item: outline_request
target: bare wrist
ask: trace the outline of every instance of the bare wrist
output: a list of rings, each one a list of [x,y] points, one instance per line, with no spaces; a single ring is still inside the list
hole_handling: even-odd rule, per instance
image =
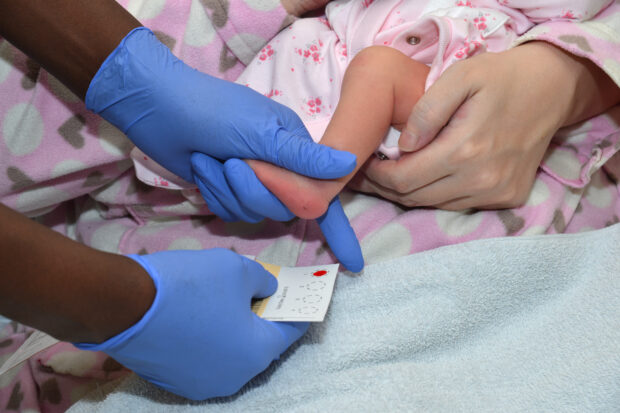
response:
[[[155,289],[151,278],[139,264],[125,256],[102,252],[78,243],[0,204],[0,225],[3,229],[0,239],[0,313],[14,320],[46,332],[59,339],[66,341],[99,342],[119,333],[139,321],[150,306],[155,296]]]
[[[87,316],[81,321],[85,328],[83,332],[84,336],[78,341],[94,343],[99,343],[122,332],[138,322],[150,307],[154,299],[156,291],[153,281],[146,271],[135,261],[122,255],[102,253],[101,271],[97,281],[97,292],[91,291],[92,296],[90,304],[85,312]]]

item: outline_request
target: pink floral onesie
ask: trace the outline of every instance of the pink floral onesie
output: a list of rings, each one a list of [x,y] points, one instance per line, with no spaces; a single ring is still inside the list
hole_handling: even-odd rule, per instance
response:
[[[121,0],[122,4],[188,64],[215,76],[235,81],[250,64],[240,81],[294,108],[317,138],[337,103],[341,78],[347,63],[360,49],[377,43],[394,47],[432,67],[428,86],[452,63],[485,50],[504,50],[535,39],[550,42],[576,55],[590,59],[620,85],[620,5],[617,1],[571,2],[567,9],[545,7],[533,1],[432,1],[356,0],[332,2],[325,18],[298,20],[294,25],[276,0]],[[72,238],[99,249],[119,253],[147,253],[168,249],[189,249],[225,247],[283,265],[310,265],[335,261],[315,222],[300,220],[282,223],[267,220],[257,224],[226,223],[211,215],[205,205],[179,191],[147,185],[138,180],[129,154],[133,146],[118,130],[85,110],[83,103],[33,62],[0,38],[0,201]],[[616,107],[601,115],[557,132],[546,155],[526,206],[510,210],[450,212],[427,209],[407,209],[375,197],[345,192],[340,197],[358,237],[368,264],[445,245],[476,239],[512,235],[574,232],[600,228],[618,222],[620,161],[620,107]],[[0,378],[0,410],[61,411],[100,382],[124,374],[124,370],[104,354],[78,351],[65,342],[31,359],[27,364]],[[12,323],[5,328],[0,339],[0,360],[5,360],[33,330]],[[282,27],[285,32],[267,44]]]

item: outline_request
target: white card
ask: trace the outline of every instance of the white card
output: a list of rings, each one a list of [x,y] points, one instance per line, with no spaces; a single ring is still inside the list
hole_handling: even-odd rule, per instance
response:
[[[265,268],[278,278],[278,288],[275,294],[265,299],[255,302],[252,307],[253,311],[266,320],[276,321],[322,322],[329,307],[338,270],[338,264],[306,267],[281,267],[269,264],[261,263]]]

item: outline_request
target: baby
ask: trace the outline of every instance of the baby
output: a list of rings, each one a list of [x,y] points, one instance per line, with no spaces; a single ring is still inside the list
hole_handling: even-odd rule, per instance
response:
[[[264,47],[237,81],[256,90],[296,111],[314,140],[335,148],[350,151],[358,156],[358,165],[350,175],[336,180],[323,181],[304,177],[261,161],[246,160],[261,182],[297,216],[308,219],[322,215],[330,202],[355,174],[363,162],[376,151],[380,157],[398,158],[397,140],[412,108],[424,91],[453,63],[484,52],[500,52],[508,49],[514,40],[538,23],[552,19],[587,20],[609,4],[610,0],[595,0],[543,2],[532,0],[474,0],[470,1],[440,0],[415,1],[399,0],[336,0],[327,5],[324,17],[299,20],[284,30]],[[153,185],[184,188],[183,183],[153,163],[136,149],[133,154],[139,179]]]

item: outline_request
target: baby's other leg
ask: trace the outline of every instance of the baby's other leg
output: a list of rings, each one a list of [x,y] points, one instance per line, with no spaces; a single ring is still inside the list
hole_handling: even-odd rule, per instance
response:
[[[261,161],[247,161],[263,184],[275,195],[296,215],[302,218],[309,219],[321,216],[326,210],[330,201],[338,194],[383,140],[391,124],[400,129],[405,125],[411,109],[424,92],[424,87],[429,68],[425,65],[411,59],[396,49],[380,46],[373,46],[362,51],[352,60],[344,76],[340,100],[330,123],[320,143],[338,149],[349,151],[357,155],[358,161],[356,168],[350,175],[334,180],[318,180],[302,176]]]

